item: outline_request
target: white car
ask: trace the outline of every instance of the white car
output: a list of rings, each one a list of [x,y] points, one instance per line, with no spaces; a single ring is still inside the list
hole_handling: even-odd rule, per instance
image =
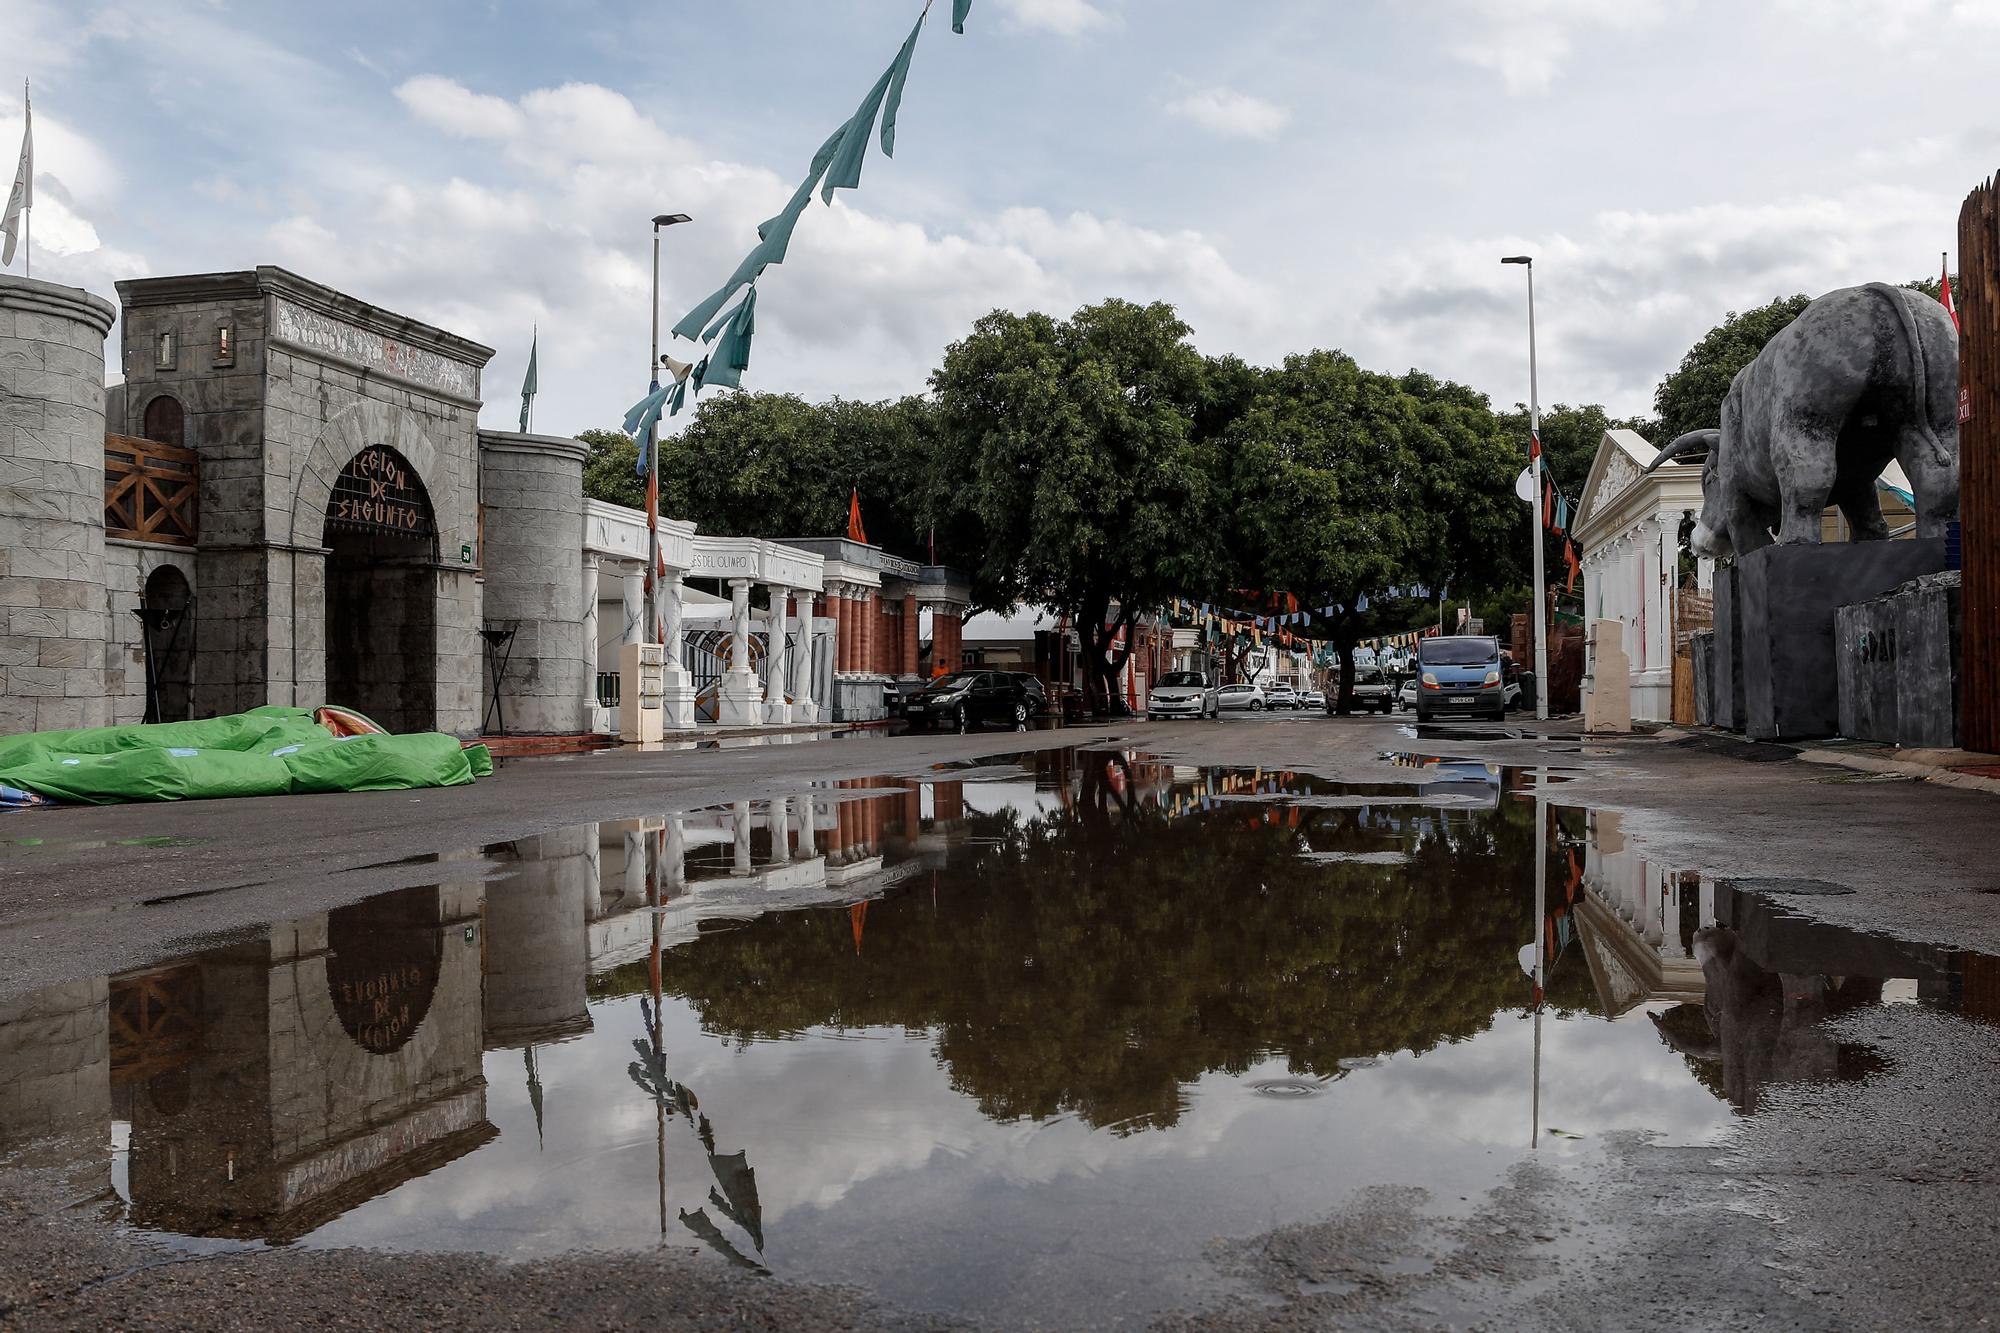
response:
[[[1148,720],[1172,717],[1210,718],[1218,714],[1220,707],[1217,691],[1202,672],[1179,671],[1166,673],[1148,693],[1146,712]]]
[[[1219,710],[1232,710],[1263,711],[1266,706],[1264,691],[1256,685],[1239,683],[1221,686],[1217,693]]]
[[[1280,682],[1266,688],[1264,697],[1266,708],[1296,710],[1301,706],[1301,699],[1294,687],[1289,684]]]
[[[1418,686],[1417,680],[1413,675],[1403,683],[1398,692],[1398,703],[1400,708],[1406,711],[1413,710],[1416,705]]]
[[[1321,690],[1311,689],[1300,694],[1300,707],[1306,709],[1325,709],[1327,697]]]

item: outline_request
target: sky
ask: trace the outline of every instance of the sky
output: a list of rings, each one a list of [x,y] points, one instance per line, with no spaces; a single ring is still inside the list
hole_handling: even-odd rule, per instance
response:
[[[946,345],[995,307],[1062,314],[1107,297],[1173,303],[1202,351],[1266,364],[1320,346],[1385,372],[1417,367],[1515,404],[1528,390],[1524,274],[1499,256],[1534,254],[1541,400],[1645,413],[1658,380],[1727,311],[1864,281],[1936,276],[1965,193],[2000,164],[2000,124],[1976,55],[2000,41],[2000,0],[977,0],[961,37],[940,0],[913,59],[892,160],[871,149],[860,188],[802,218],[787,262],[762,280],[748,388],[869,399],[922,392]],[[614,425],[647,383],[651,216],[678,210],[695,221],[664,233],[663,327],[720,283],[894,55],[921,6],[918,0],[779,0],[691,5],[678,0],[346,0],[338,6],[220,0],[0,0],[0,159],[20,141],[22,79],[33,79],[36,139],[35,275],[109,295],[121,278],[277,265],[496,348],[484,380],[484,425],[512,429],[532,330],[540,333],[538,432]]]

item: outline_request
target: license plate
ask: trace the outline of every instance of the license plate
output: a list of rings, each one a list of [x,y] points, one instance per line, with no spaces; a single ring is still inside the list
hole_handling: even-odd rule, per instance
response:
[[[1455,695],[1450,697],[1449,702],[1456,704],[1470,704],[1476,702],[1476,696],[1470,695]]]

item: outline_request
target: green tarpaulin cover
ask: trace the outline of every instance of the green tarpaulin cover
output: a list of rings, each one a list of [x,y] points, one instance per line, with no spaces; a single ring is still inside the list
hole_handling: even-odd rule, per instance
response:
[[[462,785],[493,772],[492,757],[483,745],[463,749],[457,739],[438,733],[334,737],[309,709],[267,707],[229,716],[185,722],[33,733],[0,739],[0,783],[57,801],[91,804],[373,790],[393,790]]]

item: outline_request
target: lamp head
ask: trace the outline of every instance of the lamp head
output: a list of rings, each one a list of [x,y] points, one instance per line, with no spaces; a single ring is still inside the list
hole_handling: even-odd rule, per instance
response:
[[[1504,264],[1511,264],[1532,265],[1532,256],[1522,255],[1515,256],[1503,257],[1501,261]]]
[[[692,220],[690,216],[680,213],[656,215],[652,220],[653,224],[656,228],[690,222]]]

